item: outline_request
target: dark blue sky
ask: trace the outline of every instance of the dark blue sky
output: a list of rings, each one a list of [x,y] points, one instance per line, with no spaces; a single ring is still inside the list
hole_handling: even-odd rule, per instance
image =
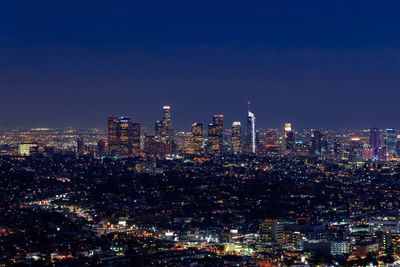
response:
[[[67,126],[88,127],[104,126],[108,115],[128,115],[148,126],[161,117],[161,107],[166,103],[173,107],[173,118],[178,128],[188,128],[193,121],[208,123],[215,112],[225,114],[228,125],[234,120],[245,120],[247,100],[252,100],[259,128],[278,126],[285,121],[292,121],[295,127],[356,128],[375,126],[400,128],[399,110],[400,90],[400,1],[266,1],[70,1],[3,1],[0,5],[0,126],[11,127]]]

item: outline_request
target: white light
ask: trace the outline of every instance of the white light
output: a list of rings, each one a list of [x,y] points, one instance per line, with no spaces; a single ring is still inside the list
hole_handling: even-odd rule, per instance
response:
[[[172,237],[174,234],[174,232],[167,232],[166,231],[165,236],[170,237]]]

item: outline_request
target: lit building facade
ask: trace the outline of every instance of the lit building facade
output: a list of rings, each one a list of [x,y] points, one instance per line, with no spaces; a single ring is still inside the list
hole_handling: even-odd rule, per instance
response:
[[[262,242],[269,243],[275,243],[282,244],[284,241],[285,237],[284,228],[284,224],[281,222],[277,220],[271,219],[265,219],[260,225],[260,237]]]
[[[193,141],[193,150],[194,154],[201,154],[203,151],[204,140],[203,131],[203,124],[201,123],[193,123],[192,126],[191,133],[192,131]]]
[[[18,144],[18,155],[20,156],[27,157],[32,155],[37,152],[38,148],[38,145],[35,143],[21,143],[23,144]]]
[[[156,122],[155,125],[155,136],[156,140],[162,143],[165,149],[164,154],[166,154],[173,153],[175,149],[175,137],[174,130],[172,126],[172,117],[171,112],[172,114],[171,107],[169,106],[164,106],[163,109],[163,113],[162,120]]]
[[[179,153],[192,155],[193,153],[194,155],[194,146],[193,133],[191,132],[177,132],[176,137],[176,142],[178,150]]]
[[[286,153],[290,153],[294,150],[295,144],[295,138],[294,133],[292,129],[292,124],[290,123],[285,123],[283,128],[284,132],[284,140],[283,144],[284,146],[284,150]]]
[[[130,135],[131,141],[130,145],[131,149],[130,153],[134,156],[137,156],[141,154],[141,127],[140,123],[134,122],[132,123],[131,124]]]
[[[239,122],[233,122],[232,127],[231,145],[232,151],[235,154],[240,154],[241,152],[241,123]]]
[[[108,140],[109,154],[115,156],[127,156],[138,155],[140,152],[140,123],[133,123],[129,117],[108,117]]]
[[[113,117],[115,116],[111,117],[108,117],[108,148],[110,155],[113,155],[117,153],[119,149],[118,136],[118,128],[119,126],[118,121],[118,117]]]
[[[312,137],[311,152],[311,156],[320,156],[322,153],[322,135],[320,131],[316,130],[315,129],[312,133]]]
[[[373,157],[375,160],[379,159],[381,147],[381,137],[380,130],[377,128],[371,128],[370,131],[370,141],[369,143],[373,151]]]
[[[247,121],[247,144],[249,152],[254,154],[255,152],[256,154],[256,118],[254,113],[249,110],[248,112]]]
[[[213,123],[208,125],[208,135],[209,149],[210,153],[214,154],[218,154],[222,152],[223,150],[223,141],[224,127],[223,129],[224,116],[222,115],[214,115],[213,119]]]
[[[386,159],[389,159],[397,157],[396,145],[397,141],[397,135],[396,130],[392,128],[388,128],[385,132],[385,145]]]

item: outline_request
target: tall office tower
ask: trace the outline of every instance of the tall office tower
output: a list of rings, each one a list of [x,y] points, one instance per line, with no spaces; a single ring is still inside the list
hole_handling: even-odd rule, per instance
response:
[[[102,157],[106,156],[106,142],[103,140],[98,140],[97,143],[97,157]]]
[[[385,141],[385,155],[387,159],[397,157],[396,145],[397,141],[397,134],[395,129],[389,128],[387,130],[386,128]]]
[[[248,151],[251,153],[256,153],[256,118],[254,113],[252,113],[249,109],[247,119],[247,141]]]
[[[159,140],[160,141],[162,140],[163,126],[162,121],[156,121],[155,126],[155,138]]]
[[[213,123],[209,123],[208,126],[207,136],[208,136],[207,148],[207,152],[212,154],[219,150],[219,148],[216,135],[217,135],[216,132],[217,131],[215,126]]]
[[[294,132],[292,131],[285,133],[285,136],[286,148],[289,152],[293,150],[294,148],[295,143],[295,139]]]
[[[85,146],[84,142],[82,138],[78,138],[77,141],[77,155],[80,156],[84,156],[85,154]]]
[[[163,129],[162,135],[165,136],[172,137],[172,132],[171,134],[172,128],[171,111],[171,110],[170,106],[164,106],[163,109],[163,113],[162,124],[163,126],[162,131]]]
[[[203,151],[204,136],[203,135],[203,124],[201,123],[193,123],[192,126],[193,144],[193,149],[195,154],[201,154]]]
[[[316,130],[314,132],[313,130],[312,137],[311,154],[313,156],[320,156],[322,151],[322,136],[320,131]]]
[[[137,152],[136,148],[139,147],[140,150],[140,123],[132,123],[130,117],[108,117],[108,138],[109,154],[116,156],[129,156]]]
[[[290,123],[285,123],[283,129],[284,127],[284,150],[289,153],[294,150],[295,140],[294,133],[292,129],[292,124]]]
[[[129,155],[130,151],[131,144],[130,143],[130,118],[128,117],[120,117],[118,120],[118,137],[119,149],[118,154],[121,155],[125,155],[123,156]]]
[[[191,155],[194,154],[194,148],[193,143],[194,145],[193,138],[193,133],[191,132],[185,132],[181,131],[183,132],[177,132],[176,135],[176,142],[178,150],[179,153]]]
[[[140,123],[138,123],[132,122],[130,125],[130,154],[136,156],[140,155],[141,151],[141,130]]]
[[[232,133],[231,142],[232,152],[235,154],[240,154],[241,152],[241,123],[239,122],[233,122],[232,127]]]
[[[265,219],[260,225],[260,237],[263,242],[268,243],[276,243],[280,244],[284,242],[284,224],[281,222],[277,220],[271,219]]]
[[[108,120],[108,142],[109,154],[112,155],[116,154],[116,151],[117,153],[119,147],[118,144],[118,117],[109,117]]]
[[[350,139],[350,140],[348,148],[348,159],[352,161],[354,161],[361,160],[363,157],[363,151],[364,149],[363,144],[360,138],[356,137],[354,137]]]
[[[343,157],[343,146],[342,142],[338,139],[336,139],[335,141],[334,139],[333,146],[333,154],[335,159],[338,160],[342,159]]]
[[[164,145],[165,149],[164,153],[173,153],[175,148],[174,131],[172,126],[171,111],[171,107],[169,106],[164,106],[163,109],[163,114],[162,119],[161,121],[157,121],[155,125],[155,135],[156,141],[160,142]]]
[[[210,152],[214,154],[217,154],[222,152],[223,148],[223,126],[224,116],[222,115],[214,115],[213,119],[213,123],[208,125],[208,137],[210,148]]]
[[[380,153],[381,139],[380,132],[378,128],[371,128],[370,131],[370,145],[373,150],[373,158],[375,159],[379,159]]]

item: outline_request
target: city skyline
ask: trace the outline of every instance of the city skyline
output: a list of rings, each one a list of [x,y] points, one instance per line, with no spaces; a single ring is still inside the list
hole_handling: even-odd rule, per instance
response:
[[[210,120],[210,117],[220,114],[224,116],[224,122],[231,123],[239,122],[243,123],[247,122],[247,127],[249,124],[250,117],[254,116],[254,110],[249,111],[249,101],[247,110],[242,110],[242,115],[230,117],[226,121],[226,116],[222,113],[213,113],[207,112],[207,114],[212,114],[202,120],[194,120],[179,123],[176,117],[181,112],[171,111],[170,116],[174,117],[174,128],[178,131],[186,131],[190,130],[193,123],[203,123],[207,124]],[[281,121],[273,125],[259,125],[257,116],[257,128],[264,129],[276,129],[280,128],[289,122],[292,124],[296,125],[295,130],[319,129],[328,131],[335,130],[369,130],[370,128],[387,129],[395,129],[398,127],[393,127],[394,124],[384,125],[382,123],[369,125],[360,125],[357,127],[329,127],[310,125],[312,126],[303,127],[292,120]],[[104,117],[101,125],[94,126],[88,125],[76,127],[74,124],[62,125],[39,125],[23,126],[18,124],[6,126],[0,124],[0,129],[33,129],[50,128],[48,129],[63,128],[90,129],[90,128],[107,129],[107,123],[104,123]],[[136,117],[125,113],[117,115],[114,113],[109,114],[105,117],[116,117],[132,119],[133,122],[141,124],[143,128],[147,131],[154,128],[154,122],[161,122],[155,118],[153,121],[143,121]],[[170,109],[172,106],[163,104],[161,107]],[[159,113],[160,106],[156,111]]]
[[[400,267],[400,124],[398,102],[400,98],[400,0],[274,1],[124,1],[88,0],[82,1],[16,0],[0,2],[0,184],[0,266],[144,266],[247,266],[252,267],[377,266]]]

